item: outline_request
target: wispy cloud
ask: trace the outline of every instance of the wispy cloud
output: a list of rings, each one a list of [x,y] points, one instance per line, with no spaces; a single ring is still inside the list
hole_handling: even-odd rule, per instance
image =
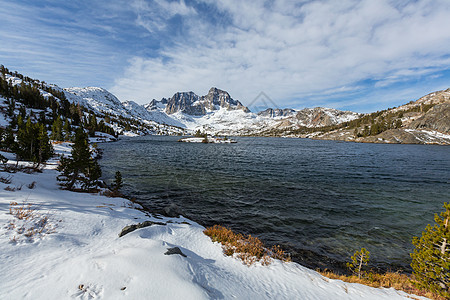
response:
[[[183,0],[177,1],[168,1],[158,0],[149,2],[144,0],[134,0],[131,5],[137,15],[136,24],[143,27],[150,32],[160,31],[166,28],[168,24],[168,20],[174,16],[178,15],[183,16],[188,16],[196,14],[196,10],[192,7],[187,6]]]
[[[135,57],[130,60],[124,76],[117,79],[113,91],[123,98],[134,98],[141,102],[165,96],[179,90],[193,90],[198,93],[203,94],[212,86],[218,86],[228,90],[233,95],[245,101],[254,98],[262,89],[283,107],[285,103],[303,102],[302,98],[312,94],[319,95],[328,91],[351,87],[364,80],[374,80],[374,88],[389,87],[397,81],[435,73],[449,68],[448,56],[450,52],[450,3],[446,1],[355,1],[351,0],[335,1],[316,1],[300,3],[281,2],[203,1],[207,4],[213,6],[232,21],[228,24],[209,23],[200,18],[190,20],[185,25],[187,29],[184,37],[177,37],[177,43],[160,51],[161,56],[155,58]]]
[[[111,28],[105,25],[96,24],[85,15],[75,10],[68,10],[67,8],[48,5],[29,4],[13,1],[4,1],[0,7],[0,15],[3,23],[0,29],[0,62],[11,68],[25,73],[30,76],[56,83],[66,87],[73,84],[100,85],[113,78],[111,71],[106,71],[106,65],[111,70],[120,71],[113,67],[115,61],[119,60],[113,51],[105,45],[105,41],[98,37],[99,33],[104,35],[108,30],[111,34]]]
[[[79,85],[99,85],[110,89],[122,100],[135,100],[143,104],[154,98],[167,97],[178,91],[189,90],[204,95],[212,85],[227,90],[234,97],[248,103],[263,91],[275,101],[278,107],[330,106],[362,111],[381,108],[405,101],[397,97],[430,91],[448,85],[450,74],[450,2],[446,0],[395,1],[391,0],[294,1],[284,0],[262,1],[214,0],[134,0],[62,1],[50,0],[36,1],[26,0],[22,1],[4,0],[0,8],[0,63],[35,77],[64,86]],[[399,87],[409,92],[398,92]]]

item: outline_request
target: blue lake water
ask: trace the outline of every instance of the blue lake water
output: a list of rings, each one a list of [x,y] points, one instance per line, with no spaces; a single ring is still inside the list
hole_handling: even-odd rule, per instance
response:
[[[180,137],[147,136],[132,138],[124,138],[117,142],[99,145],[104,151],[102,160],[103,178],[110,183],[116,170],[123,174],[125,194],[136,197],[139,202],[152,211],[162,211],[170,207],[205,226],[222,224],[242,233],[249,233],[260,238],[268,245],[279,244],[291,253],[294,260],[312,268],[329,268],[339,271],[355,250],[365,247],[371,252],[371,266],[383,269],[410,271],[411,238],[415,235],[419,235],[427,224],[433,222],[434,213],[442,211],[443,202],[450,201],[450,146],[365,144],[297,139],[240,137],[237,144],[197,144],[176,142]]]

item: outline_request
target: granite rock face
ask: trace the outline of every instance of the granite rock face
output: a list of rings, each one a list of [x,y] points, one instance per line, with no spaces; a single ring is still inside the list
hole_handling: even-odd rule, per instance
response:
[[[276,109],[269,108],[265,110],[257,113],[260,116],[276,118],[277,117],[286,117],[294,115],[296,112],[296,110],[287,108],[285,109],[280,109],[276,108]]]
[[[413,121],[408,127],[412,129],[430,129],[438,131],[444,133],[450,133],[450,102],[439,104],[433,107],[421,117]]]
[[[199,97],[195,93],[191,92],[178,92],[168,100],[166,108],[166,114],[172,114],[178,111],[181,111],[187,114],[194,115],[204,115],[206,112],[204,107],[198,104]]]
[[[158,106],[165,105],[165,112],[169,115],[180,111],[186,114],[196,116],[202,116],[206,114],[208,110],[211,111],[223,108],[230,110],[242,110],[245,112],[250,112],[248,108],[244,106],[238,100],[234,100],[227,92],[214,87],[209,90],[207,95],[199,97],[199,96],[192,92],[179,92],[168,99],[163,98],[161,101],[154,100],[147,105],[147,109],[156,109]]]

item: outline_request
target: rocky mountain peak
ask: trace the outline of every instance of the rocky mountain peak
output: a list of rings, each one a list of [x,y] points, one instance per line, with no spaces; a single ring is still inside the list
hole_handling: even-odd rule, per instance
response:
[[[203,115],[206,113],[204,107],[203,107],[197,103],[199,99],[198,95],[192,92],[178,92],[173,95],[168,101],[165,110],[167,114],[172,114],[179,111],[183,112],[190,115]]]
[[[227,92],[214,87],[209,90],[207,95],[200,97],[192,92],[181,92],[175,93],[172,97],[168,99],[165,108],[165,112],[168,114],[172,114],[180,111],[186,114],[199,116],[204,115],[209,111],[217,110],[221,108],[225,108],[229,110],[235,110],[240,109],[246,112],[250,112],[248,108],[244,106],[239,101],[232,99],[228,92]],[[158,102],[154,100],[147,105],[147,109],[157,108],[158,103],[163,104],[165,99]]]

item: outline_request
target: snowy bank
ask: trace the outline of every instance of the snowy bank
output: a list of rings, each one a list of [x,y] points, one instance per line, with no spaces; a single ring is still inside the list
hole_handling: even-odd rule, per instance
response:
[[[96,194],[78,193],[60,190],[56,180],[56,160],[52,160],[41,173],[26,174],[22,172],[12,173],[1,172],[0,177],[4,178],[0,184],[0,299],[214,299],[409,299],[406,293],[392,289],[380,289],[328,279],[313,271],[294,263],[283,263],[277,260],[267,267],[257,264],[248,267],[238,260],[224,255],[220,244],[211,242],[210,238],[203,234],[204,227],[182,217],[174,218],[154,216],[147,212],[139,210],[139,206],[123,198],[109,198]],[[119,234],[125,226],[146,222],[161,223],[134,230],[120,238]],[[32,209],[32,217],[20,220],[15,212],[22,207]],[[22,226],[26,228],[39,228],[43,226],[50,230],[26,236],[27,229],[20,234]],[[178,247],[186,257],[177,254],[165,255],[168,248]],[[68,152],[69,146],[63,143],[55,146],[56,152]],[[46,218],[45,224],[38,223]]]

